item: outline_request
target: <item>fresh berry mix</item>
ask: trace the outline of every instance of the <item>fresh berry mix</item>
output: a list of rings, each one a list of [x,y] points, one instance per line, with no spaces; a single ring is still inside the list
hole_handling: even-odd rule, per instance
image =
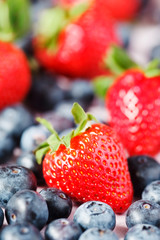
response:
[[[37,181],[35,176],[32,171],[24,167],[20,166],[6,166],[2,167],[1,165],[0,170],[0,187],[1,185],[0,192],[0,206],[5,208],[7,203],[12,196],[18,191],[20,190],[27,189],[36,190],[37,186]]]
[[[24,222],[24,221],[32,224],[36,227],[41,230],[46,224],[48,220],[48,214],[49,216],[47,204],[46,202],[40,194],[32,190],[22,190],[15,193],[12,197],[8,202],[5,210],[5,214],[8,224],[12,224],[20,222]]]
[[[159,204],[160,206],[160,180],[156,180],[158,181],[154,181],[147,185],[143,191],[142,194],[142,198],[143,200],[147,200],[155,202]]]
[[[135,202],[128,208],[126,216],[126,224],[128,228],[130,228],[137,224],[149,224],[154,225],[158,227],[160,227],[160,217],[159,219],[160,213],[160,205],[154,202],[147,200],[139,200]]]
[[[156,159],[147,155],[137,155],[129,157],[128,158],[128,164],[129,170],[133,185],[134,191],[134,195],[137,197],[141,197],[142,192],[147,185],[153,181],[158,180],[160,180],[160,165],[156,160]]]
[[[45,233],[45,239],[48,240],[70,240],[75,239],[73,240],[78,240],[80,236],[82,233],[82,231],[79,225],[71,220],[65,219],[66,218],[62,218],[55,220],[50,223],[46,226]]]
[[[39,240],[43,240],[41,233],[38,230],[35,226],[29,223],[24,222],[22,223],[17,223],[10,225],[5,226],[1,231],[0,234],[0,239],[3,240],[15,239],[18,240],[32,240],[30,239]]]
[[[79,239],[80,240],[118,240],[118,236],[112,231],[109,229],[104,230],[96,228],[91,228],[87,230],[83,233],[81,235]]]
[[[44,198],[47,203],[48,208],[49,212],[49,215],[48,222],[50,222],[56,219],[61,218],[68,218],[71,212],[72,208],[72,202],[69,196],[68,196],[62,191],[58,189],[54,188],[44,188],[38,193],[40,193],[43,198]]]
[[[91,124],[89,120],[96,121],[96,119],[89,113],[85,113],[79,104],[75,103],[72,109],[72,113],[75,121],[78,125],[76,129],[61,139],[53,128],[51,124],[44,119],[37,118],[37,120],[46,126],[52,133],[48,140],[40,145],[36,152],[37,161],[41,163],[43,155],[45,155],[43,162],[43,172],[45,180],[48,186],[58,188],[68,194],[71,198],[80,202],[84,202],[92,200],[98,200],[109,204],[116,213],[123,213],[128,208],[132,201],[133,191],[124,151],[122,145],[113,129],[106,125],[101,123],[95,123]]]
[[[105,203],[98,201],[90,201],[85,203],[84,203],[80,206],[77,209],[74,214],[73,219],[76,222],[80,225],[83,230],[86,230],[90,228],[97,228],[101,230],[111,229],[112,230],[115,228],[116,222],[115,214],[111,207]]]
[[[148,224],[138,224],[136,225],[131,228],[130,228],[125,236],[124,240],[159,240],[160,238],[160,229],[158,227]]]

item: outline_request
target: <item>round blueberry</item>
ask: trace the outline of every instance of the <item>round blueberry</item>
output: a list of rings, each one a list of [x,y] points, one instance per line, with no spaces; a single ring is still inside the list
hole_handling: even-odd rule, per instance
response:
[[[36,190],[37,186],[37,181],[35,176],[32,171],[24,167],[20,166],[3,166],[5,167],[0,167],[0,206],[5,208],[8,201],[16,192],[23,189],[27,189]]]
[[[153,201],[160,205],[160,180],[155,181],[151,182],[149,185],[148,184],[142,193],[142,199],[145,200]]]
[[[25,130],[22,134],[20,141],[20,146],[23,151],[27,151],[29,152],[35,150],[37,146],[43,142],[43,141],[47,139],[50,134],[49,132],[44,126],[40,125],[35,125],[37,126],[31,126]]]
[[[133,185],[134,191],[134,195],[137,197],[141,197],[142,192],[147,185],[153,181],[158,180],[160,180],[160,164],[153,158],[149,156],[145,155],[138,155],[136,156],[132,156],[128,158],[128,165],[131,178]]]
[[[124,238],[124,240],[159,240],[160,238],[160,229],[158,227],[148,224],[138,224],[129,229]]]
[[[153,202],[146,200],[139,200],[130,205],[130,206],[127,211],[126,218],[126,224],[128,228],[130,228],[135,225],[138,224],[150,224],[160,227],[160,205],[154,202]]]
[[[5,163],[12,158],[13,153],[15,146],[16,148],[16,143],[13,137],[10,136],[7,132],[0,128],[0,162],[1,164]]]
[[[86,111],[87,108],[94,98],[94,94],[93,87],[90,81],[89,80],[81,79],[76,79],[72,82],[70,90],[70,95],[74,102],[78,102]]]
[[[45,230],[45,239],[48,240],[78,240],[80,236],[82,233],[82,231],[79,225],[76,223],[68,219],[62,218],[60,219],[55,220],[48,224]]]
[[[46,201],[43,198],[40,194],[32,190],[21,190],[14,194],[10,199],[7,204],[5,211],[5,215],[8,223],[12,224],[25,221],[30,223],[37,227],[37,228],[41,230],[46,224],[48,220],[48,209]]]
[[[74,214],[73,219],[76,222],[81,226],[83,230],[85,230],[89,228],[97,227],[97,228],[102,230],[109,229],[113,230],[115,226],[116,223],[115,214],[111,207],[107,204],[99,201],[89,201],[85,203],[84,203],[78,207]]]
[[[82,233],[79,239],[80,240],[118,240],[118,238],[116,234],[111,230],[110,229],[102,230],[101,230],[97,228],[91,228]]]
[[[24,167],[31,170],[35,175],[37,179],[37,183],[40,184],[45,183],[45,181],[43,177],[42,166],[42,164],[38,164],[36,160],[35,154],[34,154],[31,152],[22,152],[22,153],[16,160],[16,164],[20,166]]]
[[[61,218],[68,218],[71,212],[72,208],[72,202],[69,196],[68,196],[62,191],[58,189],[54,188],[45,188],[41,190],[40,193],[47,203],[49,211],[49,215],[48,222],[50,222],[56,219]]]
[[[62,89],[58,86],[56,76],[55,76],[51,73],[47,72],[43,70],[39,70],[39,71],[32,74],[32,85],[29,93],[26,100],[26,104],[32,109],[41,112],[52,110],[58,102],[62,101],[64,98],[64,94]]]
[[[43,240],[41,233],[39,232],[37,228],[32,225],[28,223],[15,223],[17,224],[9,225],[5,226],[0,233],[0,240],[33,240]]]
[[[10,136],[15,138],[15,140],[19,141],[19,139],[23,131],[28,127],[34,124],[34,119],[32,115],[23,105],[18,104],[10,107],[5,108],[1,113],[0,116],[0,128],[4,128],[2,129],[7,132]]]

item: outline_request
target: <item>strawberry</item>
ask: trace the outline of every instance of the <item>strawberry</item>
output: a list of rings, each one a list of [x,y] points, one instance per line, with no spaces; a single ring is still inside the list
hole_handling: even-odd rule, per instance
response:
[[[118,76],[111,87],[109,89],[106,95],[106,106],[110,116],[109,124],[115,129],[128,152],[130,156],[131,155],[147,154],[152,156],[158,153],[160,149],[160,71],[156,66],[158,61],[154,61],[150,63],[147,69],[143,69],[135,65],[129,67],[129,69],[123,71]],[[122,57],[121,62],[122,64]]]
[[[27,61],[26,57],[23,52],[12,44],[11,43],[7,43],[0,41],[0,99],[0,109],[1,109],[12,104],[22,101],[25,97],[29,90],[31,82],[30,77],[30,70]]]
[[[76,129],[61,139],[59,137],[51,125],[44,119],[38,118],[38,121],[45,125],[52,133],[48,140],[40,145],[36,152],[37,160],[40,164],[42,156],[44,156],[43,163],[43,172],[45,180],[48,186],[58,188],[65,192],[73,199],[79,202],[85,202],[91,200],[97,200],[102,201],[110,205],[116,213],[123,213],[128,208],[132,201],[133,191],[124,150],[120,141],[112,128],[104,124],[96,122],[97,123],[89,122],[87,121],[92,121],[96,119],[89,113],[85,113],[81,107],[76,102],[72,109],[72,113],[77,124],[79,124]]]
[[[76,77],[91,78],[98,75],[106,73],[109,74],[109,70],[104,68],[104,60],[107,56],[108,49],[112,43],[119,44],[121,43],[117,36],[114,23],[111,19],[107,18],[105,14],[98,14],[94,4],[91,4],[89,8],[82,13],[77,17],[70,18],[66,21],[65,16],[66,16],[65,10],[61,8],[54,8],[52,14],[50,11],[53,20],[55,24],[61,23],[57,28],[57,32],[51,33],[47,33],[45,28],[45,32],[41,31],[42,27],[39,27],[39,31],[37,33],[33,43],[35,51],[35,55],[41,65],[45,66],[47,69],[52,70],[60,74],[66,75],[70,77]],[[62,18],[55,21],[53,15],[54,13],[57,17],[56,13],[57,9],[61,14]],[[45,17],[51,22],[51,18],[46,12]],[[44,23],[46,20],[45,18],[42,22]],[[68,14],[72,12],[72,9]]]
[[[100,13],[104,12],[114,18],[115,20],[120,21],[129,21],[135,18],[139,11],[141,6],[141,1],[143,0],[95,0],[95,4],[97,5],[97,8]]]

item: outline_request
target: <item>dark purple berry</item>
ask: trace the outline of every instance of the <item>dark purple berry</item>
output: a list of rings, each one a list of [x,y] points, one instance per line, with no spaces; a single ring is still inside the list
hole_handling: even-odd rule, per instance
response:
[[[158,181],[154,181],[147,185],[146,187],[142,193],[142,199],[145,200],[153,201],[159,204],[160,206],[160,180],[156,180]]]
[[[23,189],[27,189],[36,190],[37,186],[37,181],[35,176],[32,171],[26,168],[19,166],[7,166],[3,167],[0,167],[0,206],[5,208],[7,203],[12,196],[18,191]]]
[[[126,218],[126,224],[128,228],[130,228],[137,224],[149,224],[154,225],[158,227],[160,227],[160,205],[154,202],[153,202],[146,200],[139,200],[130,205],[130,206],[127,211]]]
[[[80,236],[82,233],[82,231],[80,227],[77,223],[70,220],[68,219],[63,218],[55,220],[48,224],[45,230],[45,239],[48,240],[78,240]]]
[[[8,225],[4,227],[0,233],[0,240],[43,240],[41,233],[40,233],[36,227],[26,222],[24,223],[17,223],[12,225]]]
[[[112,209],[108,204],[98,201],[89,201],[85,203],[84,203],[77,208],[72,219],[80,225],[83,230],[85,230],[91,228],[95,228],[95,227],[102,230],[111,229],[112,231],[115,227],[116,222],[115,215],[114,211]]]
[[[128,165],[131,178],[133,185],[134,191],[134,195],[137,197],[141,197],[142,192],[147,185],[153,181],[158,180],[160,180],[160,164],[153,158],[149,156],[145,155],[138,155],[136,156],[132,156],[128,158]]]
[[[21,190],[14,194],[10,199],[7,204],[5,211],[6,218],[8,223],[12,224],[20,222],[27,222],[32,224],[41,230],[44,227],[48,220],[48,209],[46,201],[43,198],[40,194],[34,191],[30,190]]]
[[[138,224],[129,229],[124,238],[124,240],[159,240],[160,238],[160,229],[157,227],[152,225],[146,224]]]
[[[48,206],[49,212],[49,217],[48,222],[50,222],[56,219],[61,218],[68,218],[71,212],[72,208],[72,202],[69,196],[68,196],[62,191],[58,189],[54,188],[45,188],[41,190],[40,193],[42,196],[46,201]]]
[[[83,233],[81,235],[79,239],[80,240],[118,240],[118,238],[116,234],[111,230],[109,229],[103,230],[96,228],[91,228],[87,230]]]

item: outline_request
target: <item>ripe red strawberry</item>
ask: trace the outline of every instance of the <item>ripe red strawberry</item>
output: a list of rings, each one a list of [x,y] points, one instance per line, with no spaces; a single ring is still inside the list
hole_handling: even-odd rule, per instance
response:
[[[64,27],[61,26],[58,33],[56,33],[56,39],[50,35],[49,38],[43,33],[37,34],[36,39],[34,42],[35,55],[39,62],[48,69],[57,72],[57,73],[66,75],[70,77],[80,77],[89,78],[106,73],[110,73],[104,66],[104,59],[107,55],[107,51],[112,43],[121,44],[116,33],[115,28],[113,21],[104,14],[99,15],[94,5],[91,5],[86,11],[77,18],[73,20],[69,20],[69,24]],[[47,47],[44,43],[49,41],[49,46]]]
[[[106,106],[109,111],[110,115],[110,125],[115,129],[129,153],[129,155],[146,154],[153,155],[157,154],[160,150],[160,72],[156,70],[157,76],[148,77],[146,73],[139,69],[133,69],[124,72],[115,82],[111,87],[107,93],[106,98]],[[154,71],[151,73],[155,73],[155,69]]]
[[[88,120],[94,120],[94,117],[90,114],[86,114],[76,102],[73,106],[72,111],[75,121],[79,124],[76,130],[75,130],[67,136],[60,139],[52,127],[52,126],[43,119],[39,120],[41,123],[45,124],[52,133],[48,140],[40,146],[36,153],[38,160],[45,154],[43,162],[43,172],[46,183],[51,187],[55,187],[60,189],[67,193],[71,198],[77,201],[83,202],[91,200],[97,200],[102,201],[110,205],[116,213],[123,213],[128,208],[132,201],[133,191],[127,164],[123,147],[113,129],[106,125],[101,123],[96,123],[88,125]]]
[[[28,65],[27,60],[23,52],[12,44],[11,43],[7,43],[0,41],[0,109],[1,109],[9,105],[22,101],[25,97],[30,87],[31,82],[30,79],[30,70]]]
[[[95,4],[97,5],[98,9],[99,12],[100,10],[100,13],[104,12],[114,18],[115,20],[120,21],[128,21],[133,19],[137,15],[142,3],[141,4],[142,0],[95,0]]]

